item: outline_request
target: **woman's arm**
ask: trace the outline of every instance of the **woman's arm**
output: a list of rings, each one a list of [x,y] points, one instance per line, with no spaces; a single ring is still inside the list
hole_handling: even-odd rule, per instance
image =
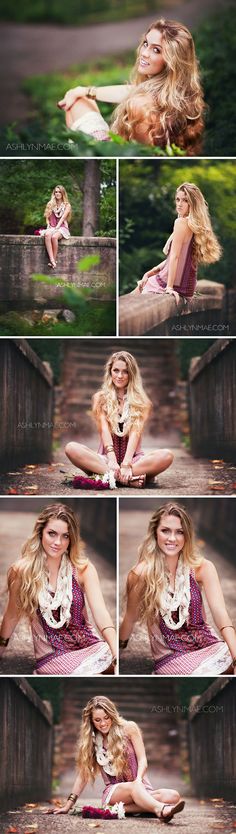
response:
[[[143,567],[141,563],[135,566],[135,569],[130,570],[127,579],[127,591],[126,610],[119,629],[119,637],[122,649],[126,647],[121,644],[129,641],[133,628],[139,617],[140,604],[143,587]]]
[[[71,208],[70,204],[68,204],[65,209],[62,216],[58,222],[55,228],[55,231],[57,228],[57,231],[64,222],[67,218],[71,210]]]
[[[127,728],[127,734],[132,742],[135,752],[137,759],[138,767],[136,779],[142,780],[148,766],[147,761],[145,749],[141,732],[139,728],[135,722],[129,721]]]
[[[101,414],[100,423],[101,437],[104,448],[108,447],[113,447],[112,435],[109,427],[107,419],[103,411]],[[113,448],[109,450],[111,451],[106,452],[107,461],[108,465],[108,469],[114,472],[115,477],[120,477],[120,468],[117,461],[115,453]]]
[[[211,561],[204,559],[203,563],[196,572],[197,581],[202,583],[211,612],[216,626],[221,633],[223,638],[227,644],[233,660],[236,659],[236,633],[226,608],[223,594],[219,578],[215,566]]]
[[[172,242],[171,247],[169,264],[167,286],[167,291],[173,289],[174,284],[177,270],[178,262],[182,247],[185,235],[186,227],[186,221],[182,218],[178,218],[174,224],[174,229]]]
[[[141,280],[138,281],[138,285],[141,292],[142,288],[147,284],[148,278],[154,275],[163,268],[167,260],[165,260],[160,263],[144,273]]]
[[[107,642],[111,650],[113,658],[116,658],[117,654],[117,646],[116,631],[109,613],[106,607],[101,588],[96,568],[93,564],[89,563],[83,573],[83,581],[84,589],[87,601],[94,619],[95,623],[101,634],[103,639]]]
[[[67,91],[63,99],[58,102],[58,106],[66,111],[69,110],[78,99],[86,97],[96,98],[96,100],[107,103],[119,104],[129,95],[132,90],[133,85],[125,84],[120,85],[115,85],[100,87],[88,87],[78,86]],[[95,94],[89,96],[90,91]]]
[[[12,582],[10,586],[8,602],[4,613],[1,625],[0,632],[0,637],[8,641],[12,635],[17,624],[21,616],[22,611],[19,602],[20,578],[17,574]],[[0,645],[0,657],[4,652],[6,647]]]
[[[49,814],[55,814],[55,815],[68,813],[72,808],[84,789],[88,781],[83,779],[82,778],[79,772],[73,785],[72,791],[67,800],[65,804],[60,808],[56,809],[52,808],[49,809],[44,813]],[[71,795],[71,799],[69,798]]]
[[[136,451],[140,438],[141,434],[141,430],[139,430],[132,428],[130,432],[127,446],[125,454],[120,469],[121,474],[122,482],[125,483],[132,477],[132,463],[133,457]]]

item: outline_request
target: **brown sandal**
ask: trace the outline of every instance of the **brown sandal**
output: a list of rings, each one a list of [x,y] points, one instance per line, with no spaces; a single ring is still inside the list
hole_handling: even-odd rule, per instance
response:
[[[160,815],[159,819],[166,823],[170,821],[173,817],[176,814],[180,812],[184,809],[185,804],[185,800],[180,800],[177,804],[171,807],[168,814],[164,815],[163,816],[163,811],[165,807],[170,807],[166,804],[163,804]]]

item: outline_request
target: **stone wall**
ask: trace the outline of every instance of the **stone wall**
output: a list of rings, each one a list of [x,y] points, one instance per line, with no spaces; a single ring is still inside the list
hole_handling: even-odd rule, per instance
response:
[[[0,682],[0,740],[1,762],[0,802],[2,810],[15,807],[26,802],[35,802],[49,799],[51,792],[51,780],[53,733],[51,706],[47,702],[43,702],[27,682],[22,678],[3,678]]]
[[[193,455],[202,456],[229,460],[234,463],[236,459],[236,399],[235,395],[236,385],[236,339],[219,339],[199,358],[194,358],[191,363],[189,375],[190,401],[191,441]]]
[[[234,679],[218,678],[203,694],[191,700],[189,720],[189,730],[192,785],[197,796],[202,798],[215,797],[221,797],[226,800],[235,801],[236,791],[235,725],[236,703],[236,691]]]
[[[0,452],[0,465],[4,471],[22,464],[47,462],[51,460],[52,452],[53,398],[53,385],[51,368],[47,363],[43,363],[29,346],[25,339],[0,339],[0,381],[1,401],[0,424],[1,447]]]
[[[216,282],[202,280],[197,283],[197,290],[192,299],[185,301],[181,298],[177,307],[174,298],[166,294],[160,295],[151,294],[132,296],[128,294],[119,298],[119,331],[121,336],[151,335],[156,336],[215,336],[230,335],[234,335],[236,326],[236,316],[232,308],[227,310],[225,287],[221,284]]]
[[[48,259],[43,238],[27,235],[0,235],[0,311],[11,309],[19,310],[31,306],[52,306],[59,303],[62,293],[61,280],[73,286],[90,288],[94,298],[106,296],[107,291],[113,287],[115,296],[116,262],[116,241],[112,238],[99,238],[95,237],[87,238],[71,236],[68,240],[60,240],[59,245],[57,267],[54,271],[48,267]],[[100,260],[98,265],[86,270],[81,271],[76,267],[83,257],[91,255],[99,255]],[[50,287],[50,283],[36,282],[31,279],[34,274],[46,275],[49,279],[58,277],[58,285]]]

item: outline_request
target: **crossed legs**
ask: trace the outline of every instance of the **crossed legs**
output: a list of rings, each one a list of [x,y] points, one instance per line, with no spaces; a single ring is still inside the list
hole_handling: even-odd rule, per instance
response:
[[[163,818],[177,805],[180,799],[180,795],[177,791],[165,788],[151,792],[147,791],[141,780],[134,780],[134,782],[128,782],[119,784],[112,794],[109,804],[113,805],[118,802],[123,802],[125,807],[125,811],[129,813],[136,813],[142,811],[152,812],[159,818],[163,809],[163,813]],[[163,803],[167,807],[166,812],[163,807]]]
[[[71,441],[66,445],[65,452],[70,461],[76,466],[86,472],[94,472],[103,475],[108,471],[108,469],[105,457],[93,451],[85,445]],[[173,460],[173,455],[169,449],[161,449],[143,455],[132,465],[133,477],[144,474],[150,477],[154,477],[168,468],[171,464]]]

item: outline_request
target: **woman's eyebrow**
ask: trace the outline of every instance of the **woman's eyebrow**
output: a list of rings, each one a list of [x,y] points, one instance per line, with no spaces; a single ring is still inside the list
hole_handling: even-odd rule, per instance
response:
[[[162,49],[161,45],[153,42],[149,42],[149,45],[157,47],[162,50]],[[143,39],[146,40],[148,43],[148,38],[147,36]]]

